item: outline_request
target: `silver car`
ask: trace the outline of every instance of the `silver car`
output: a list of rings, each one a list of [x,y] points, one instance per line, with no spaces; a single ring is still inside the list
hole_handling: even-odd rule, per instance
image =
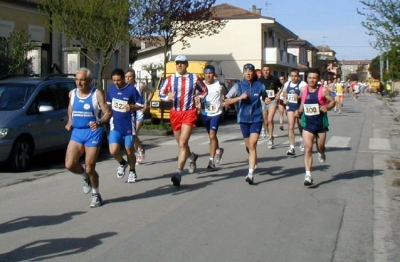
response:
[[[10,164],[13,171],[26,171],[30,166],[32,162],[33,156],[53,150],[64,148],[65,149],[68,143],[70,135],[64,128],[67,121],[67,109],[69,100],[68,95],[69,91],[76,87],[73,78],[63,77],[50,77],[46,78],[32,77],[27,77],[23,78],[9,78],[4,80],[0,80],[0,162]]]

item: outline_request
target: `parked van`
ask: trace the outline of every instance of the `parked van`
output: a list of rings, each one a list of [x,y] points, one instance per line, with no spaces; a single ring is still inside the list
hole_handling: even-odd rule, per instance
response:
[[[161,77],[158,83],[152,99],[150,103],[150,107],[151,121],[156,124],[161,122],[161,120],[165,121],[169,121],[170,116],[169,115],[169,110],[171,107],[171,102],[167,101],[161,101],[159,94],[159,89],[165,78]],[[211,61],[189,61],[187,72],[192,73],[198,74],[200,78],[204,79],[204,66],[211,64],[215,67],[216,71],[216,75],[218,76],[219,80],[223,82],[224,80],[220,63],[215,62]],[[173,61],[166,63],[166,77],[175,73],[176,71],[176,63]]]

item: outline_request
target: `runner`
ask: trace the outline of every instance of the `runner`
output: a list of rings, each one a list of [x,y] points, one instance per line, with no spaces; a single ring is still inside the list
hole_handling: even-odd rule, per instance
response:
[[[137,181],[137,174],[135,169],[136,157],[133,149],[134,147],[133,143],[135,135],[135,115],[133,111],[144,109],[139,92],[130,84],[125,82],[125,72],[121,69],[114,69],[111,74],[113,85],[109,86],[106,102],[110,105],[113,115],[110,121],[109,148],[110,153],[119,164],[117,171],[117,177],[122,179],[125,175],[125,171],[129,163],[130,169],[127,183],[133,183]],[[124,142],[125,149],[127,156],[128,162],[121,156],[120,147],[121,142]]]
[[[355,81],[354,82],[354,83],[352,87],[353,93],[353,99],[357,101],[358,99],[358,97],[360,93],[361,86],[357,80]]]
[[[254,170],[256,169],[257,161],[257,143],[263,123],[262,112],[262,102],[260,101],[260,97],[266,96],[264,84],[254,79],[255,71],[254,65],[250,64],[245,64],[243,68],[244,79],[233,86],[226,96],[224,106],[228,106],[235,103],[238,103],[238,107],[237,122],[239,123],[246,147],[249,154],[249,159],[248,161],[249,165],[248,174],[244,180],[250,184],[254,184]],[[263,101],[267,101],[266,97]]]
[[[279,97],[280,93],[280,89],[282,85],[278,78],[271,75],[271,67],[268,65],[263,65],[262,70],[263,76],[258,80],[264,85],[266,92],[267,98],[263,104],[262,102],[263,108],[263,113],[264,127],[267,131],[269,139],[268,140],[268,148],[273,149],[274,147],[274,133],[273,135],[274,127],[274,117],[277,107],[277,101]]]
[[[330,130],[328,129],[329,123],[327,113],[327,111],[331,109],[335,106],[335,102],[327,88],[317,84],[320,77],[320,73],[318,69],[310,69],[307,78],[308,85],[304,88],[304,92],[302,94],[300,107],[296,112],[296,116],[301,116],[303,131],[302,135],[305,149],[304,157],[305,173],[304,185],[308,186],[313,184],[313,178],[311,174],[313,159],[312,155],[313,141],[316,140],[316,144],[318,155],[318,160],[322,163],[326,161],[325,147],[326,133]]]
[[[208,65],[204,68],[204,72],[205,78],[204,82],[206,85],[208,90],[207,94],[201,102],[201,110],[204,126],[209,136],[210,143],[209,145],[210,159],[207,168],[210,169],[215,169],[215,163],[220,164],[221,162],[224,149],[219,147],[219,142],[217,136],[217,134],[223,107],[222,104],[223,94],[222,92],[223,88],[218,80],[219,79],[215,79],[215,69],[213,65]],[[200,98],[196,96],[196,104],[200,103]]]
[[[302,127],[300,123],[300,119],[295,115],[296,109],[298,111],[301,100],[301,95],[304,89],[307,84],[303,81],[300,80],[299,74],[299,70],[293,68],[290,73],[290,78],[291,80],[286,83],[283,89],[282,95],[281,96],[285,97],[283,101],[286,106],[288,122],[288,135],[290,146],[286,153],[288,155],[295,155],[295,126],[296,122],[300,133],[300,138],[302,135]],[[300,151],[304,151],[303,141],[301,140],[299,148],[300,148]]]
[[[98,156],[100,149],[103,132],[102,124],[108,122],[111,116],[111,113],[106,103],[104,93],[91,86],[92,76],[91,71],[86,68],[79,68],[75,77],[76,88],[69,92],[68,121],[65,127],[67,131],[72,131],[71,137],[66,152],[65,161],[65,165],[67,169],[75,174],[80,174],[83,178],[83,192],[87,194],[92,191],[90,207],[94,208],[102,205],[102,198],[99,191],[99,175],[95,169]],[[79,159],[85,153],[85,165],[84,167],[79,163]],[[103,115],[99,120],[98,116],[101,108]]]
[[[279,125],[280,130],[284,130],[283,124],[284,120],[284,115],[286,114],[287,116],[286,107],[286,106],[283,101],[284,99],[283,95],[282,97],[282,91],[281,94],[279,97],[278,101],[279,119],[280,127]],[[284,84],[285,86],[286,81],[286,77],[284,76],[280,76],[279,80],[283,88]]]
[[[196,163],[198,155],[190,151],[188,143],[197,118],[197,108],[195,102],[195,96],[202,98],[207,94],[207,87],[198,75],[186,72],[189,65],[188,59],[182,55],[178,55],[175,60],[177,72],[173,75],[168,76],[161,85],[159,90],[160,98],[164,101],[172,101],[172,107],[170,111],[170,118],[171,124],[179,149],[179,154],[178,158],[177,169],[171,178],[171,180],[174,186],[180,186],[182,173],[187,159],[189,158],[189,173],[194,173],[196,170]]]
[[[340,113],[341,115],[341,110],[343,106],[344,102],[344,88],[340,78],[337,78],[337,82],[335,85],[335,91],[336,95],[335,100],[336,104],[335,108],[337,107],[339,115]]]

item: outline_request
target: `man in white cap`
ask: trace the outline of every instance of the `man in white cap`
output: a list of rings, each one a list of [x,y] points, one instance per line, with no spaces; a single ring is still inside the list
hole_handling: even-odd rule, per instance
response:
[[[186,161],[189,157],[189,173],[194,173],[196,170],[196,162],[198,155],[190,151],[188,143],[189,140],[197,119],[197,109],[195,101],[196,96],[203,98],[207,93],[207,88],[201,78],[195,74],[189,73],[186,71],[189,65],[186,56],[178,55],[175,60],[176,64],[176,73],[165,78],[159,89],[160,98],[164,101],[172,101],[170,112],[170,120],[173,132],[179,148],[178,163],[176,172],[172,175],[171,180],[174,186],[180,186],[181,178]]]

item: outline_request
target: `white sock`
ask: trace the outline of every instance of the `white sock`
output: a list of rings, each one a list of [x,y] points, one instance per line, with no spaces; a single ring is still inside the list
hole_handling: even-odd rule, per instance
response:
[[[249,175],[253,175],[254,169],[249,168],[249,173],[248,171]]]
[[[311,177],[311,171],[306,171],[305,177],[306,176],[307,177]]]
[[[92,188],[92,194],[98,194],[99,192],[99,188]]]
[[[211,157],[210,156],[210,160],[213,161],[215,159]]]
[[[295,146],[294,145],[290,145],[290,148],[295,148]]]

